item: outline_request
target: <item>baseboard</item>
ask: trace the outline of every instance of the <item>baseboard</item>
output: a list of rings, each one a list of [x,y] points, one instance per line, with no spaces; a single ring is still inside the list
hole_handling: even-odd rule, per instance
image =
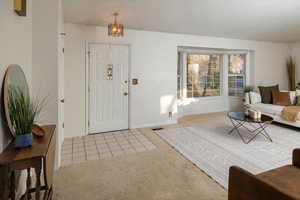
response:
[[[148,128],[157,127],[169,125],[176,124],[179,122],[176,120],[172,120],[172,121],[161,123],[153,123],[138,125],[134,125],[130,126],[130,129],[144,128]]]

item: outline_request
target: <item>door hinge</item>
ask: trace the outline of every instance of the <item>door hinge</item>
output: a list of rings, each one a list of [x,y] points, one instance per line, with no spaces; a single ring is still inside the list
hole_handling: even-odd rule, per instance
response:
[[[90,127],[90,121],[88,121],[88,127]]]
[[[62,48],[62,52],[65,53],[65,48]]]
[[[62,123],[62,128],[64,128],[64,123]]]

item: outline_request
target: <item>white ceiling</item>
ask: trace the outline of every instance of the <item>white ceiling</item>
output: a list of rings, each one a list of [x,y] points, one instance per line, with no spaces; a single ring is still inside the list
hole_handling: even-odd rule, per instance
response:
[[[294,42],[300,40],[300,0],[63,0],[65,19],[66,22],[94,25],[106,25],[113,21],[112,13],[119,12],[119,22],[124,24],[126,28],[154,31],[200,35],[233,38],[267,41],[280,42]]]

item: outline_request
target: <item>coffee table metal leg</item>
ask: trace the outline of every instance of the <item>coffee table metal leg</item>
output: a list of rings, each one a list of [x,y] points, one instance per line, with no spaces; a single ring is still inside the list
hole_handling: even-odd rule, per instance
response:
[[[250,142],[256,137],[260,134],[262,135],[267,139],[272,142],[273,142],[270,136],[266,131],[265,129],[267,125],[265,124],[259,124],[259,128],[256,134],[250,139],[248,143]]]
[[[267,126],[267,124],[260,124],[262,130],[261,134],[269,140],[269,141],[273,142],[273,141],[271,137],[266,130]]]
[[[234,120],[230,118],[232,124],[234,128],[227,134],[231,134],[235,129],[236,131],[237,132],[239,136],[245,144],[247,144],[244,138],[240,132],[239,133],[239,128],[242,127],[244,126],[242,125],[246,122],[235,121],[237,122],[235,124],[234,121],[236,120]]]
[[[272,142],[273,142],[271,137],[270,136],[266,131],[267,123],[257,123],[259,124],[258,127],[251,126],[255,128],[254,130],[251,130],[243,124],[245,124],[245,122],[237,121],[230,118],[230,120],[233,126],[233,129],[227,134],[231,134],[234,130],[235,131],[237,132],[239,136],[245,144],[248,144],[259,135],[262,134],[267,139]],[[248,140],[245,139],[242,135],[239,130],[240,127],[242,127],[248,131],[249,133],[247,134],[253,135],[250,133],[254,133],[253,137],[252,137]]]
[[[236,130],[238,134],[242,140],[245,144],[248,144],[246,140],[244,138],[240,132],[238,128]]]
[[[234,120],[230,119],[231,123],[233,124],[233,128],[228,132],[229,135],[235,130],[243,126],[243,123],[242,123],[238,121],[237,121],[235,125]]]
[[[249,132],[246,132],[250,135],[254,135],[251,133],[255,133],[261,129],[261,127],[260,126],[256,127],[254,125],[250,125],[255,129],[252,129],[252,130],[247,127],[243,125],[243,129],[244,128]],[[251,124],[250,122],[249,124]]]
[[[251,138],[245,143],[248,144],[255,138],[260,134],[261,134],[262,130],[259,131]]]

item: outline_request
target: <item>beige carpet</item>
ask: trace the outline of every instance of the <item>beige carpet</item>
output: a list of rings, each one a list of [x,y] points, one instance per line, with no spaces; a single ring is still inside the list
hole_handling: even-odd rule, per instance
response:
[[[56,173],[55,180],[55,194],[54,199],[59,200],[72,200],[76,199],[81,200],[150,200],[181,200],[185,199],[190,200],[220,200],[227,199],[227,193],[224,189],[196,167],[189,161],[183,157],[150,130],[148,129],[141,129],[145,134],[157,147],[157,149],[149,151],[113,158],[95,161],[88,161],[83,163],[62,168]],[[182,120],[179,126],[189,125],[193,123],[205,122],[209,118],[214,117],[214,115],[201,116],[186,118]]]

